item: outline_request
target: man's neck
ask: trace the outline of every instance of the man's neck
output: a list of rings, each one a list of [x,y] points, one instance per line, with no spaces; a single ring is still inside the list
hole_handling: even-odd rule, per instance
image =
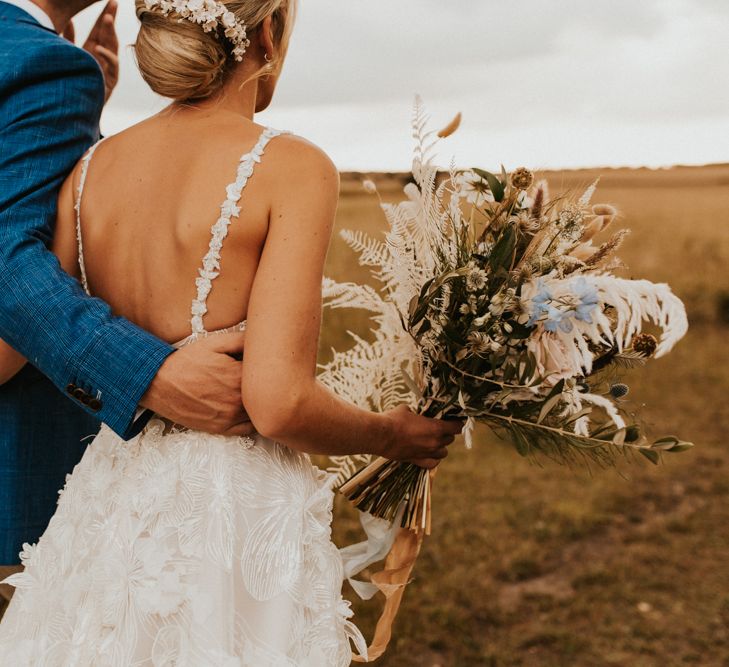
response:
[[[55,30],[60,34],[62,34],[77,11],[75,7],[75,3],[55,3],[48,0],[30,0],[46,13],[53,23]],[[72,5],[70,7],[60,5]]]

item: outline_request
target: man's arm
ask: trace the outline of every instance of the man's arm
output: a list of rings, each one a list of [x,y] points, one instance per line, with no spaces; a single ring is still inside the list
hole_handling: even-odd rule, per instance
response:
[[[155,375],[173,348],[123,319],[113,317],[106,303],[85,296],[76,280],[65,274],[47,247],[53,233],[58,187],[85,150],[97,137],[98,121],[104,98],[103,80],[97,65],[89,55],[59,39],[20,57],[24,66],[15,68],[15,78],[2,72],[0,96],[0,258],[0,336],[47,375],[63,391],[121,435],[130,436],[134,413]]]
[[[25,39],[17,59],[8,43],[0,44],[0,291],[0,337],[25,356],[71,398],[124,437],[132,437],[144,424],[143,419],[132,422],[137,406],[148,408],[182,425],[209,432],[242,435],[253,432],[240,398],[241,364],[230,356],[242,354],[242,334],[221,335],[189,346],[172,354],[174,348],[124,319],[113,316],[107,304],[84,294],[77,280],[66,274],[48,248],[53,235],[56,212],[56,198],[61,183],[85,150],[97,137],[99,116],[104,96],[102,77],[92,57],[56,36],[47,35],[41,48]]]

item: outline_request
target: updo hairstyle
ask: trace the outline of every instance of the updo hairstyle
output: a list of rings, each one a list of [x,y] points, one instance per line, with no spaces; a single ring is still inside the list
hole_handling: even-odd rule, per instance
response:
[[[205,32],[201,26],[187,20],[181,20],[173,13],[166,16],[156,9],[147,9],[144,0],[136,0],[136,12],[141,24],[134,50],[141,75],[154,92],[179,103],[200,101],[214,96],[224,85],[231,70],[238,64],[231,55],[232,46],[221,32]],[[295,0],[223,0],[222,4],[236,16],[237,21],[245,25],[250,39],[254,38],[265,18],[271,15],[274,44],[278,45],[273,60],[254,73],[249,79],[277,72],[281,66],[287,50],[295,12]]]

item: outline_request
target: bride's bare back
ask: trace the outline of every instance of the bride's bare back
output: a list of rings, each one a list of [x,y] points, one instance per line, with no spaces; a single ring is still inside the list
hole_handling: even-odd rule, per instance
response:
[[[337,204],[339,180],[335,166],[321,150],[302,139],[283,134],[270,141],[245,186],[222,247],[220,273],[207,300],[206,330],[213,331],[247,321],[242,387],[243,402],[258,432],[310,453],[387,452],[391,458],[416,459],[433,466],[442,457],[458,426],[436,423],[403,410],[394,415],[376,415],[345,403],[316,381],[316,363],[321,314],[321,280]],[[191,334],[191,304],[197,295],[196,278],[210,244],[211,232],[243,155],[256,145],[264,129],[240,114],[215,106],[205,109],[182,109],[177,106],[100,144],[88,166],[79,217],[88,290],[110,304],[115,313],[125,317],[172,343]],[[74,203],[83,172],[81,164],[65,183],[59,202],[59,217],[54,248],[66,270],[80,277]],[[413,429],[413,434],[394,435],[400,429]]]
[[[459,425],[437,422],[413,414],[404,407],[380,415],[358,409],[335,395],[315,379],[321,312],[322,274],[338,201],[339,181],[337,169],[324,152],[303,139],[286,134],[271,140],[245,187],[221,251],[221,268],[207,300],[206,331],[215,331],[247,320],[241,388],[243,402],[257,433],[310,453],[336,454],[369,453],[434,465],[445,456]],[[224,78],[219,90],[194,103],[173,103],[166,111],[98,145],[87,171],[80,211],[83,254],[90,293],[105,300],[114,311],[171,343],[186,338],[191,332],[191,305],[197,294],[196,282],[228,185],[234,181],[241,157],[255,146],[264,129],[250,120],[269,105],[277,79],[272,17],[267,16],[256,31],[245,59]],[[83,173],[80,165],[65,183],[61,195],[54,248],[65,270],[79,277],[74,200]],[[168,77],[167,69],[146,58],[142,29],[136,53],[148,81]],[[149,52],[173,69],[176,65],[170,49],[153,47]],[[193,354],[189,347],[171,355],[184,372],[185,360]],[[180,29],[178,23],[161,21],[157,30]],[[185,69],[185,76],[198,77],[198,68]],[[190,382],[188,391],[194,395],[201,389]],[[190,43],[191,52],[200,35],[196,32]],[[156,92],[169,93],[166,84]],[[206,345],[213,337],[190,347]]]
[[[226,186],[234,181],[240,158],[254,148],[264,128],[236,114],[224,110],[207,112],[177,109],[152,118],[100,144],[88,166],[80,212],[85,266],[90,292],[110,303],[115,313],[125,317],[167,341],[174,342],[190,334],[190,305],[197,294],[196,280],[211,239],[211,227],[221,215],[220,205],[226,200]],[[241,195],[239,216],[233,216],[221,253],[221,271],[208,298],[205,329],[214,330],[231,326],[245,319],[253,281],[269,227],[269,217],[287,166],[319,151],[303,140],[285,135],[271,140]],[[83,171],[80,164],[65,186],[61,198],[55,248],[68,269],[79,275],[77,264],[74,200]]]

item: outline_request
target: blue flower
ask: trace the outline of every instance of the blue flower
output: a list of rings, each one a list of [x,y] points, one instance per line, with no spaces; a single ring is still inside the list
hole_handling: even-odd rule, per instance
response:
[[[575,314],[575,310],[562,311],[550,305],[546,307],[548,318],[543,325],[545,330],[551,332],[555,332],[559,329],[567,333],[573,330],[573,324],[571,321],[571,317]]]
[[[532,306],[530,312],[530,317],[527,323],[527,326],[533,326],[538,321],[542,314],[547,312],[549,307],[548,302],[551,302],[552,296],[541,278],[537,282],[538,290],[532,300]]]
[[[584,277],[580,276],[575,282],[572,292],[578,297],[580,301],[576,308],[576,313],[573,315],[578,319],[592,324],[591,312],[599,305],[599,297],[596,288],[587,282]]]
[[[536,295],[532,299],[533,303],[542,304],[552,299],[552,296],[545,284],[542,278],[540,278],[537,284],[538,290]]]

